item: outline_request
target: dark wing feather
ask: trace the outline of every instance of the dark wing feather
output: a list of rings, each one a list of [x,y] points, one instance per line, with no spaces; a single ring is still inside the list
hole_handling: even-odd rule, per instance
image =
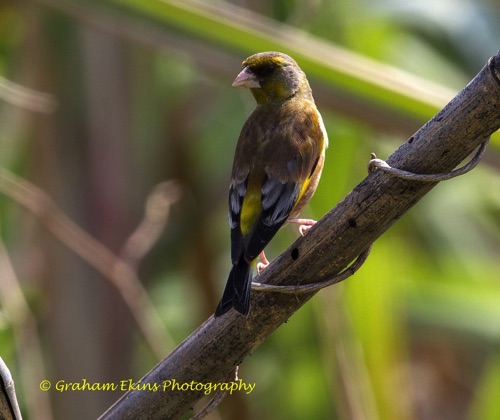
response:
[[[242,233],[240,227],[240,219],[243,200],[247,187],[247,178],[242,182],[230,186],[229,193],[229,222],[231,230],[231,253],[232,263],[235,264],[242,254],[242,248],[243,242]]]
[[[288,217],[296,202],[299,192],[299,185],[295,182],[291,181],[286,183],[281,183],[278,179],[267,178],[264,183],[261,191],[262,195],[262,213],[261,217],[264,224],[268,226],[273,226],[277,224],[282,224]]]
[[[245,260],[250,261],[256,258],[265,247],[288,218],[297,200],[300,190],[300,185],[294,182],[282,183],[279,180],[266,177],[261,190],[262,196],[262,210],[255,227],[249,235],[244,238]]]

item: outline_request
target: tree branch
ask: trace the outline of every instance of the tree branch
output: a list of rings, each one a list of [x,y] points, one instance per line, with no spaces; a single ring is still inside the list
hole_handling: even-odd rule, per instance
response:
[[[204,389],[195,390],[195,382],[206,383],[223,382],[234,368],[308,300],[314,293],[296,295],[276,292],[263,292],[254,290],[252,294],[251,311],[247,318],[233,311],[215,320],[212,316],[140,381],[159,385],[158,392],[134,390],[128,392],[103,415],[101,419],[176,418],[192,408],[196,401],[204,396]],[[256,282],[285,285],[307,284],[324,281],[336,275],[367,248],[407,211],[434,187],[437,183],[410,181],[395,177],[376,169],[322,219],[283,253],[257,277]],[[443,109],[397,150],[387,161],[390,166],[419,174],[448,172],[458,165],[490,135],[500,127],[500,55],[496,55],[464,89]],[[175,379],[176,383],[192,389],[182,390],[162,389],[163,382]]]

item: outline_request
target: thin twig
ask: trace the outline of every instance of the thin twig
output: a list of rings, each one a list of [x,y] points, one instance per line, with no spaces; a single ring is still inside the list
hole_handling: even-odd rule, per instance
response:
[[[391,174],[399,178],[424,182],[438,182],[448,180],[466,174],[476,167],[480,161],[486,149],[489,142],[490,137],[489,135],[479,147],[476,153],[469,163],[458,169],[449,172],[437,174],[417,174],[392,167],[386,162],[384,160],[378,159],[374,153],[371,154],[372,158],[369,162],[369,172],[379,169]]]
[[[0,99],[1,99],[13,105],[18,106],[29,111],[44,113],[53,113],[57,108],[58,104],[54,95],[34,90],[15,83],[0,76]]]
[[[281,285],[265,284],[256,282],[252,282],[252,290],[266,291],[269,292],[292,293],[307,293],[316,292],[324,288],[345,280],[357,272],[367,259],[373,246],[371,245],[357,257],[352,264],[339,274],[325,281],[303,285]]]
[[[122,249],[120,257],[135,269],[140,261],[155,244],[162,233],[167,223],[171,205],[179,200],[182,192],[181,186],[175,181],[166,181],[157,185],[149,195],[146,201],[144,217],[134,232],[129,237]]]
[[[228,389],[222,390],[219,389],[214,395],[211,400],[207,403],[200,412],[193,416],[192,416],[190,420],[200,420],[206,417],[210,413],[217,408],[217,407],[223,400],[227,395],[229,391]],[[234,382],[238,381],[238,376],[239,366],[236,366],[232,372],[228,375],[227,382],[235,381]]]
[[[134,270],[120,258],[75,224],[58,208],[44,191],[27,181],[16,176],[0,166],[0,191],[29,210],[51,233],[110,281],[117,289],[130,309],[138,324],[141,331],[155,354],[159,358],[163,357],[175,343],[167,331],[158,312]]]

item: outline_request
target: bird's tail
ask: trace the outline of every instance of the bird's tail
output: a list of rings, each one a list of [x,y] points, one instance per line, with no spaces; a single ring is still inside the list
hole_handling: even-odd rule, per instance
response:
[[[252,275],[252,270],[250,265],[243,257],[235,264],[234,264],[230,272],[222,298],[215,312],[215,317],[221,316],[233,307],[239,312],[244,315],[248,315],[250,304],[250,295]]]

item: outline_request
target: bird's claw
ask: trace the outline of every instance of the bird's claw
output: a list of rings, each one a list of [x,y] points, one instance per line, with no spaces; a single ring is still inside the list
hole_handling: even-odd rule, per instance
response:
[[[257,263],[256,267],[257,273],[259,273],[269,265],[269,262],[263,250],[260,254],[261,262]]]
[[[316,221],[311,219],[303,219],[293,218],[288,220],[289,223],[292,223],[299,224],[299,232],[303,237],[307,231],[316,223]]]

